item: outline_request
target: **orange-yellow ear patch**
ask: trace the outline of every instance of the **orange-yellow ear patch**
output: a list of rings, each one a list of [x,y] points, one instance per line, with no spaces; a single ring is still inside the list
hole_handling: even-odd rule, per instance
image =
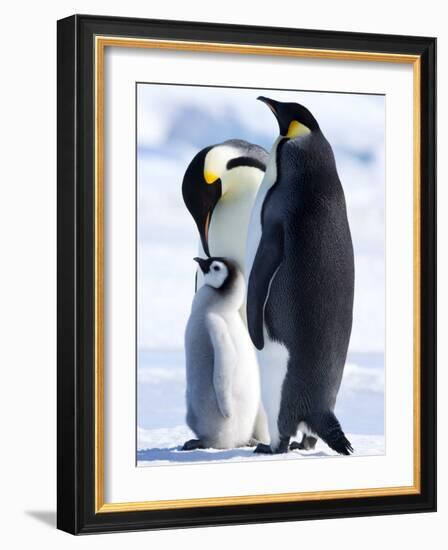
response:
[[[212,184],[216,182],[219,178],[214,172],[206,170],[204,170],[204,178],[207,184]]]
[[[296,120],[292,120],[289,125],[287,133],[285,137],[290,138],[294,138],[299,136],[308,134],[310,133],[310,129],[308,127]]]

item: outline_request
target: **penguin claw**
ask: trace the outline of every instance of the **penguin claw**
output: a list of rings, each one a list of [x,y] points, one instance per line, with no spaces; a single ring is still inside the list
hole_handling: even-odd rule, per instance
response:
[[[256,448],[255,447],[254,453],[259,454],[273,454],[272,448],[268,445],[261,443],[259,443]]]

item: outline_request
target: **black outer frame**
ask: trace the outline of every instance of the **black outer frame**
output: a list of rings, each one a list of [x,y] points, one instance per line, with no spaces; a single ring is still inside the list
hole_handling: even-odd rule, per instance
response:
[[[238,524],[436,511],[436,151],[436,38],[231,25],[79,15],[75,15],[58,21],[57,67],[58,71],[57,105],[58,125],[57,177],[58,181],[58,293],[57,460],[57,527],[72,534],[198,526]],[[216,42],[420,55],[421,59],[421,429],[421,493],[417,495],[353,498],[304,502],[273,503],[150,511],[95,513],[94,508],[94,417],[94,87],[94,35]]]

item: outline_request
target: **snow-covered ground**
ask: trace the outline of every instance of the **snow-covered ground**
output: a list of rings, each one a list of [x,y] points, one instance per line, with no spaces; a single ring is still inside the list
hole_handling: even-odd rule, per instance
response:
[[[184,424],[173,428],[146,430],[139,428],[138,437],[141,445],[147,448],[137,451],[137,466],[156,466],[172,464],[216,461],[235,462],[261,460],[283,460],[331,457],[338,456],[326,444],[319,440],[314,451],[292,451],[288,453],[279,455],[262,455],[253,453],[254,448],[248,447],[224,450],[210,449],[187,451],[181,451],[181,444],[175,444],[190,439],[195,436]],[[377,455],[384,454],[384,437],[380,435],[367,435],[349,434],[348,438],[354,448],[356,456]]]
[[[138,406],[137,461],[139,466],[148,466],[209,461],[233,461],[314,458],[330,457],[336,454],[323,443],[319,441],[314,451],[296,451],[277,456],[255,455],[252,448],[244,448],[225,450],[200,450],[184,452],[179,450],[183,443],[195,436],[185,424],[185,372],[182,351],[145,351],[139,353],[138,384]],[[355,451],[355,456],[384,454],[384,374],[383,355],[375,353],[354,353],[349,356],[337,402],[336,413]]]

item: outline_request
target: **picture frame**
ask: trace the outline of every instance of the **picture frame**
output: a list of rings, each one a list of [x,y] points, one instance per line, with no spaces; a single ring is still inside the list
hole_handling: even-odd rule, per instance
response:
[[[58,456],[57,527],[73,534],[286,521],[436,511],[436,505],[436,80],[436,42],[434,38],[170,21],[76,15],[58,21],[58,128],[58,353],[57,414]],[[411,66],[413,78],[413,166],[408,168],[413,172],[413,364],[407,366],[413,373],[413,418],[408,420],[412,425],[413,447],[413,483],[403,486],[311,491],[183,499],[107,502],[105,498],[105,365],[104,342],[105,302],[104,279],[107,267],[103,259],[108,236],[105,231],[105,205],[108,189],[105,184],[104,155],[107,110],[104,103],[105,71],[105,52],[107,48],[153,50],[230,56],[235,64],[242,55],[255,59],[266,56],[275,61],[285,58],[367,63]]]

